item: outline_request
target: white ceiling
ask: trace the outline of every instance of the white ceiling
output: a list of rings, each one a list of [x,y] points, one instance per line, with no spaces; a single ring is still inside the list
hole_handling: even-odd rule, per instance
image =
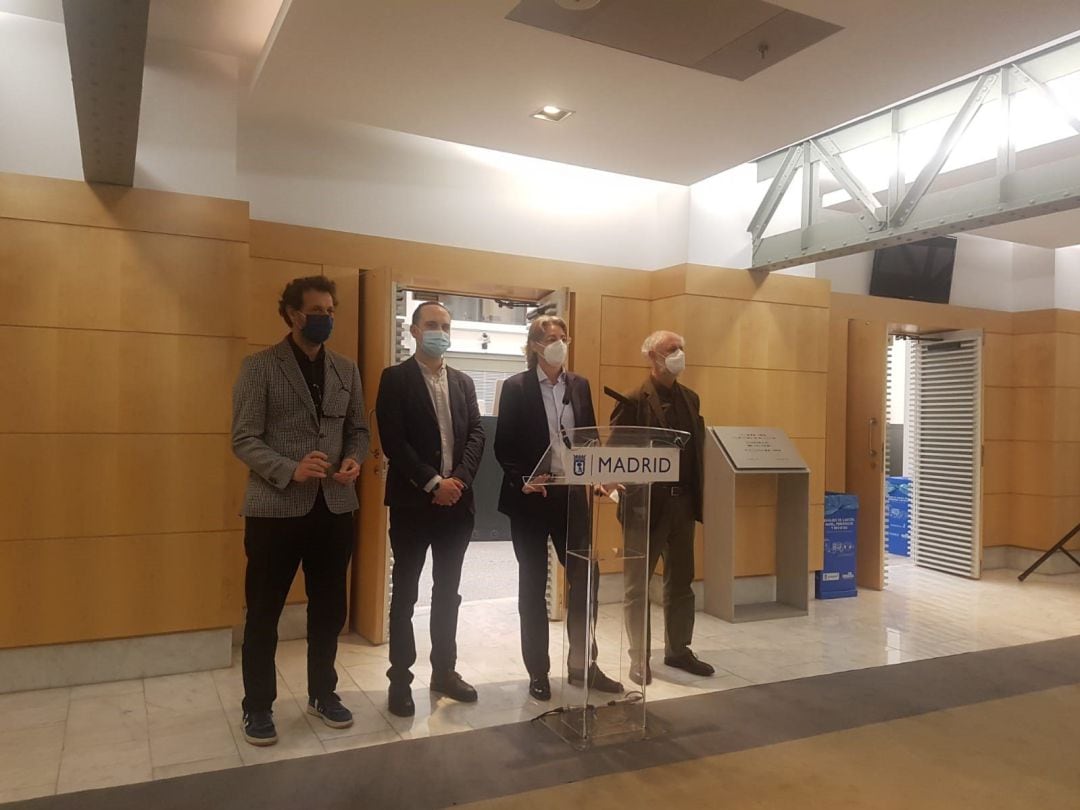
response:
[[[976,235],[1047,248],[1057,248],[1070,246],[1080,243],[1080,209],[1074,209],[976,230],[970,232]]]
[[[349,121],[616,172],[680,183],[695,181],[1080,28],[1080,4],[1074,0],[904,0],[783,0],[783,6],[841,25],[846,29],[741,83],[504,20],[514,0],[293,0],[259,76],[251,100],[256,111]],[[534,120],[528,114],[547,103],[578,111],[560,125]]]
[[[282,0],[151,0],[147,37],[173,42],[197,49],[228,54],[252,60],[258,56],[282,4]],[[62,0],[0,0],[0,11],[55,22],[63,22]]]

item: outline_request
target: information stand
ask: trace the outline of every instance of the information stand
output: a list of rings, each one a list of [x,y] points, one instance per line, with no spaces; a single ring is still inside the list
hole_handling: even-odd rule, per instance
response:
[[[705,552],[705,612],[730,622],[741,622],[808,615],[808,571],[809,469],[785,432],[776,428],[744,427],[710,427],[707,432],[705,457],[704,522]],[[735,604],[735,552],[737,541],[736,485],[740,477],[774,475],[777,483],[775,546],[776,550],[776,591],[774,600],[749,604]]]

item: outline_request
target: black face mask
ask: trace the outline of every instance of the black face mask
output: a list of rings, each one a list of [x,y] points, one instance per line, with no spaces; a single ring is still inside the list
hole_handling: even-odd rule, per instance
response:
[[[301,333],[305,339],[314,344],[320,345],[326,342],[332,333],[334,320],[332,315],[326,314],[314,313],[305,315],[305,323],[301,330]]]

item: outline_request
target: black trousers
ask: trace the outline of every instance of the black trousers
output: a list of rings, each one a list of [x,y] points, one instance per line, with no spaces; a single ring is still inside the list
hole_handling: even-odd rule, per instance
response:
[[[648,660],[651,643],[651,612],[649,608],[649,585],[660,557],[664,558],[663,599],[665,630],[665,655],[677,657],[689,651],[695,620],[695,599],[692,588],[695,567],[694,556],[695,519],[693,501],[688,495],[668,496],[654,491],[651,508],[647,559],[638,558],[625,561],[625,618],[630,658],[633,665],[643,666]]]
[[[589,549],[591,536],[590,517],[586,493],[582,487],[548,487],[546,498],[538,494],[530,495],[530,511],[510,516],[512,541],[519,566],[519,609],[522,655],[529,677],[547,675],[550,669],[549,650],[549,626],[546,601],[548,574],[548,542],[549,536],[559,560],[565,569],[569,588],[567,615],[567,632],[569,637],[568,666],[574,669],[584,669],[587,632],[587,596],[590,586],[590,566],[585,558],[567,553],[568,527],[572,525],[575,534],[570,543],[570,549]],[[598,567],[594,565],[591,582],[593,601],[592,622],[596,617],[596,597],[599,581]],[[595,660],[597,646],[593,641],[590,663]]]
[[[434,672],[449,672],[455,670],[457,657],[456,634],[461,599],[459,589],[463,560],[473,532],[474,516],[467,505],[460,504],[450,507],[428,505],[418,508],[391,508],[389,533],[394,559],[392,571],[392,593],[390,613],[389,644],[390,667],[387,673],[390,683],[409,684],[413,679],[411,668],[417,660],[413,618],[419,583],[429,546],[432,553],[433,583],[430,619],[431,663]]]
[[[306,516],[294,518],[245,518],[245,544],[247,559],[245,586],[247,611],[242,652],[242,665],[245,694],[243,706],[245,712],[270,709],[276,697],[275,659],[278,622],[298,567],[303,566],[307,596],[308,690],[311,697],[322,697],[335,690],[337,682],[335,663],[338,637],[347,617],[346,581],[354,538],[353,514],[331,514],[320,491],[312,510]]]

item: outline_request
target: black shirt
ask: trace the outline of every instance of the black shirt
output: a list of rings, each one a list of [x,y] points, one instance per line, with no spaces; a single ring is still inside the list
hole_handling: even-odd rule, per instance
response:
[[[321,417],[322,393],[324,388],[325,370],[325,346],[320,346],[319,352],[313,360],[298,346],[290,333],[288,339],[293,352],[310,392],[317,411]]]
[[[685,396],[678,388],[677,381],[672,388],[666,388],[658,383],[654,383],[668,428],[694,434],[694,421]],[[689,487],[697,485],[697,449],[692,439],[683,448],[681,454],[679,484]]]

